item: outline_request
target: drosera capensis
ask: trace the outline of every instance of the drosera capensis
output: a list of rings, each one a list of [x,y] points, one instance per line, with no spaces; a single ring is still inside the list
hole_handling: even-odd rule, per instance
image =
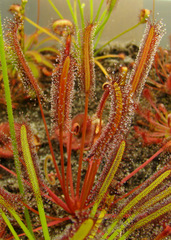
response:
[[[89,112],[89,102],[94,99],[95,85],[95,78],[93,46],[93,39],[94,23],[86,23],[80,33],[78,41],[79,55],[74,54],[73,47],[75,46],[70,31],[66,31],[63,40],[62,48],[52,76],[51,102],[52,134],[57,126],[59,133],[59,155],[58,162],[52,144],[44,110],[45,99],[28,65],[17,38],[11,38],[12,49],[15,53],[15,57],[18,69],[22,73],[26,88],[31,87],[35,93],[41,113],[50,150],[49,158],[54,165],[53,173],[48,175],[48,184],[40,172],[37,161],[38,157],[34,147],[31,131],[22,122],[18,141],[13,138],[14,149],[22,149],[17,160],[21,174],[16,173],[23,189],[18,204],[31,212],[31,216],[35,215],[40,227],[36,227],[32,218],[25,223],[25,218],[22,214],[23,224],[21,221],[20,214],[14,200],[12,205],[2,187],[0,198],[0,217],[10,230],[13,237],[8,238],[6,229],[0,233],[4,239],[20,238],[24,235],[31,239],[36,239],[38,235],[43,239],[70,239],[74,240],[93,239],[127,239],[130,234],[152,222],[167,216],[170,211],[170,189],[169,180],[171,173],[171,167],[169,163],[152,175],[146,181],[117,199],[114,191],[113,196],[109,190],[112,180],[116,175],[125,150],[126,140],[135,108],[134,104],[138,102],[160,41],[164,33],[162,23],[148,20],[146,24],[146,30],[132,71],[128,74],[126,69],[122,69],[119,79],[108,74],[106,82],[103,86],[103,94],[96,111],[95,115],[99,123],[102,121],[106,100],[110,98],[111,103],[110,112],[107,123],[101,127],[98,137],[85,152],[85,142],[88,116]],[[84,100],[84,109],[81,142],[77,160],[72,156],[72,139],[79,128],[79,123],[73,130],[71,116],[73,105],[75,79],[80,79],[80,91],[82,91]],[[15,132],[12,109],[3,42],[2,29],[0,29],[0,49],[1,61],[5,83],[6,99],[10,122],[12,118],[11,128]],[[116,184],[118,188],[130,178],[136,174],[157,156],[171,145],[170,141],[148,160]],[[53,204],[63,210],[63,217],[59,216],[46,214],[46,207]],[[62,231],[60,236],[54,236],[50,227],[56,228],[60,223],[66,224],[69,222],[68,229]],[[25,185],[35,200],[38,209],[28,201]],[[65,150],[63,145],[64,132],[69,135]],[[19,23],[17,19],[13,23],[16,31]],[[61,187],[61,194],[57,193],[54,189]],[[16,219],[18,228],[14,229],[13,223]],[[6,169],[10,174],[17,176],[13,171]],[[77,167],[73,168],[73,161],[77,162]],[[71,1],[67,0],[68,6],[71,7]],[[7,218],[11,212],[12,220]],[[17,31],[10,32],[16,36]],[[113,4],[115,0],[107,2]],[[76,18],[74,24],[78,25]],[[73,177],[76,170],[76,178]],[[78,1],[79,7],[82,2]],[[83,166],[85,171],[83,176]],[[5,169],[1,164],[1,168]]]

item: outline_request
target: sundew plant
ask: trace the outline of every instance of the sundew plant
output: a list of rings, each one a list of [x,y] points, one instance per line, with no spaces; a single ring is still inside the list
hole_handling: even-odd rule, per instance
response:
[[[119,190],[126,181],[136,174],[163,151],[168,149],[171,144],[170,140],[166,143],[150,158],[119,182],[113,183],[125,150],[128,131],[134,114],[135,106],[138,102],[160,41],[164,33],[163,23],[150,20],[146,14],[149,10],[142,10],[140,22],[146,24],[145,32],[139,48],[139,51],[132,70],[128,72],[126,67],[121,69],[119,75],[108,74],[101,65],[101,68],[106,75],[106,81],[103,85],[103,93],[93,116],[89,115],[89,108],[91,101],[95,101],[96,80],[95,69],[95,58],[93,41],[95,36],[101,32],[112,12],[117,1],[107,1],[105,10],[99,18],[100,11],[104,1],[99,1],[99,8],[97,14],[93,18],[93,1],[90,0],[90,19],[88,23],[84,18],[83,5],[79,0],[74,2],[67,0],[68,5],[73,18],[72,24],[61,16],[61,20],[55,22],[53,26],[58,34],[62,35],[61,39],[62,43],[52,74],[50,96],[46,96],[32,72],[23,53],[20,30],[24,20],[28,20],[25,15],[15,13],[12,20],[7,20],[5,34],[2,33],[2,27],[0,27],[0,54],[8,117],[8,126],[11,136],[12,150],[16,173],[0,164],[1,169],[5,169],[10,174],[18,178],[19,194],[9,192],[0,185],[0,239],[27,239],[31,240],[38,239],[69,239],[73,240],[94,239],[115,239],[119,240],[130,239],[129,236],[138,231],[141,240],[141,229],[146,226],[164,221],[165,223],[158,232],[152,234],[153,239],[161,239],[170,235],[171,229],[169,222],[171,203],[171,188],[169,182],[171,171],[171,167],[169,163],[152,175],[140,185],[118,197],[117,194]],[[20,112],[17,121],[13,115],[12,103],[8,75],[8,66],[6,62],[6,54],[10,54],[12,61],[16,68],[26,90],[34,92],[40,109],[41,117],[39,121],[43,121],[49,149],[48,155],[44,156],[44,174],[39,167],[40,163],[35,144],[33,132],[30,125]],[[84,112],[72,117],[72,111],[74,107],[74,98],[78,91],[82,92]],[[110,100],[110,111],[107,123],[103,124],[103,114],[107,100]],[[51,108],[49,113],[52,123],[50,127],[47,123],[47,116],[44,112],[44,108],[50,98]],[[54,151],[51,136],[56,133],[59,144],[58,151]],[[55,212],[51,214],[46,210],[53,205],[63,213],[59,217]],[[77,23],[76,12],[75,8],[77,4],[81,15],[81,26]],[[47,163],[49,159],[53,165],[53,171],[48,174]],[[76,148],[78,152],[74,154],[73,139],[80,139]],[[55,234],[55,230],[61,226],[60,236]],[[55,5],[49,0],[54,9],[61,15]],[[2,151],[6,152],[7,143]],[[31,194],[33,201],[28,200]],[[75,88],[77,83],[80,88]],[[5,129],[3,134],[5,140]]]

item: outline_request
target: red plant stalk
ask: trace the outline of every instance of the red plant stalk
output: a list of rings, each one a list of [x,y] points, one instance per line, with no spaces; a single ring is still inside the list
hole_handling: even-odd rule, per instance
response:
[[[70,64],[70,58],[71,57],[67,56],[64,61],[63,66],[62,73],[60,77],[59,94],[59,102],[57,103],[59,107],[58,108],[58,116],[59,136],[60,149],[61,161],[61,165],[62,179],[64,187],[65,189],[65,179],[64,162],[63,144],[63,130],[64,120],[65,106],[66,90],[68,77],[68,73]]]
[[[8,33],[7,31],[8,42],[14,54],[14,60],[18,61],[17,62],[17,67],[21,75],[23,82],[26,87],[31,87],[36,93],[40,109],[45,128],[46,133],[48,140],[49,145],[53,161],[56,171],[58,178],[62,187],[63,187],[62,181],[58,167],[56,163],[56,162],[52,146],[49,133],[46,122],[42,106],[41,101],[42,98],[44,98],[43,94],[38,84],[36,79],[34,77],[26,61],[20,45],[18,39],[18,34],[17,36],[18,30],[18,28],[20,24],[24,24],[23,23],[18,21],[21,19],[17,18],[14,18],[14,22],[8,21]]]
[[[68,182],[66,185],[66,181],[65,176],[68,174],[65,174],[64,162],[63,141],[63,134],[64,128],[69,128],[70,130],[70,117],[69,117],[71,109],[71,102],[73,90],[74,82],[74,69],[73,67],[74,63],[73,58],[70,52],[71,44],[71,36],[70,34],[66,36],[66,44],[62,54],[61,55],[59,60],[59,64],[55,70],[53,74],[52,89],[51,93],[52,107],[52,114],[53,124],[57,124],[59,131],[60,157],[61,155],[61,165],[63,192],[67,203],[71,210],[72,208],[73,210],[73,202],[70,197],[69,195],[68,186]],[[67,171],[69,175],[71,181],[71,160],[70,162],[71,155],[71,151],[69,151],[69,161],[67,167]]]
[[[93,156],[92,159],[89,163],[84,182],[81,193],[80,199],[81,204],[81,208],[83,208],[87,197],[91,188],[92,188],[94,181],[94,179],[101,161],[101,157],[95,161],[93,160]],[[109,87],[109,86],[113,86],[111,85],[115,83],[113,82],[111,83],[105,83],[103,87],[104,88],[104,92],[101,99],[100,103],[98,107],[96,115],[99,120],[100,118],[100,127],[99,131],[101,132],[101,128],[102,116],[106,101],[108,97],[110,92]]]
[[[112,105],[113,109],[111,116],[109,117],[110,121],[107,125],[105,129],[102,133],[100,137],[97,141],[97,145],[95,143],[95,147],[97,146],[97,147],[92,154],[90,150],[90,156],[88,156],[87,161],[89,161],[89,166],[90,170],[88,170],[92,173],[87,172],[83,186],[82,191],[82,199],[79,201],[83,204],[84,204],[87,197],[94,182],[94,180],[97,170],[96,166],[98,166],[100,160],[104,150],[107,146],[105,145],[109,144],[109,143],[117,128],[120,120],[121,119],[122,107],[122,98],[120,90],[120,88],[116,82],[115,81],[114,85],[107,84],[109,85],[105,87],[107,88],[108,86],[110,92],[113,99],[112,98],[113,103],[116,97],[117,101],[115,102],[117,103],[115,107],[113,106]],[[116,92],[113,92],[115,88]],[[88,176],[90,175],[91,177]]]
[[[149,81],[153,86],[148,85],[148,88],[156,89],[160,91],[163,91],[169,94],[171,93],[171,60],[170,49],[169,51],[160,47],[159,47],[157,52],[155,55],[154,63],[153,65],[155,69],[157,75],[159,79],[159,82],[154,80],[149,77],[148,76]]]
[[[55,158],[54,152],[52,146],[49,132],[47,126],[41,102],[41,100],[43,96],[42,92],[39,87],[37,81],[34,77],[25,59],[24,54],[23,54],[19,43],[17,34],[18,28],[21,23],[20,23],[18,18],[13,20],[15,21],[13,22],[8,21],[9,28],[7,36],[8,38],[8,42],[11,48],[14,53],[14,57],[17,62],[17,67],[19,68],[19,72],[21,72],[22,79],[25,85],[31,87],[36,93],[41,113],[44,124],[47,137],[53,162],[56,170],[57,175],[65,196],[66,199],[67,197],[68,206],[70,201],[66,195],[65,191],[64,166],[64,160],[62,152],[63,152],[63,144],[62,140],[60,144],[61,154],[62,178],[58,167]],[[62,205],[69,213],[70,211],[65,205],[65,203],[61,204],[62,203],[60,199],[49,189],[47,187],[47,190],[52,198],[61,206]],[[72,36],[68,35],[66,41],[65,54],[64,52],[65,58],[64,57],[65,60],[67,53],[68,55],[70,51],[71,37]],[[71,96],[67,93],[66,96],[69,102]],[[63,74],[61,78],[65,78],[65,70],[67,69],[64,69]],[[64,121],[62,119],[62,114],[61,112],[60,121]],[[62,88],[61,91],[64,91],[63,86],[61,83]],[[63,138],[62,135],[63,134],[59,134],[61,135],[60,139],[64,139]],[[71,91],[73,84],[72,84],[69,90]],[[64,98],[63,103],[67,100],[65,99]],[[67,117],[69,114],[69,112],[67,112]],[[69,57],[69,55],[67,59],[71,58]],[[72,58],[72,62],[73,64],[73,60]],[[61,101],[60,104],[62,103]],[[60,115],[60,110],[59,113]]]
[[[37,96],[40,109],[42,117],[44,123],[50,149],[54,165],[56,170],[57,176],[59,180],[65,196],[66,200],[69,204],[70,202],[66,194],[65,185],[64,161],[63,150],[63,131],[61,126],[60,129],[60,149],[61,155],[62,179],[55,158],[52,146],[49,133],[46,122],[41,102],[42,95],[39,87],[36,80],[32,74],[21,50],[21,48],[18,41],[17,36],[18,23],[15,22],[11,24],[11,31],[14,30],[15,36],[11,35],[13,36],[13,43],[14,45],[11,44],[12,47],[13,45],[18,58],[18,63],[21,71],[23,75],[24,81],[27,80],[27,85],[30,85],[35,91]],[[60,98],[60,101],[59,106],[63,106],[66,101],[65,97],[69,99],[68,94],[65,93],[65,84],[62,83],[63,79],[65,80],[67,74],[69,70],[70,60],[69,55],[67,58],[66,55],[69,54],[70,47],[71,37],[69,34],[66,41],[65,55],[66,61],[64,61],[63,71],[61,77],[61,82],[60,93],[62,96],[64,92],[64,98]],[[64,110],[62,108],[61,113],[59,109],[58,115],[59,113],[59,117],[60,127],[63,120],[63,115]]]
[[[46,122],[41,101],[42,96],[43,96],[41,91],[37,83],[37,81],[32,74],[30,69],[25,59],[20,46],[17,36],[18,23],[16,19],[13,23],[9,22],[9,26],[10,26],[8,34],[9,35],[12,36],[9,41],[11,47],[15,49],[12,50],[16,53],[16,57],[19,67],[19,71],[21,72],[23,79],[23,80],[25,84],[30,86],[35,90],[37,97],[42,117],[44,124],[47,137],[54,165],[56,170],[57,176],[59,180],[64,193],[65,193],[65,186],[64,181],[61,177],[55,158],[54,152],[52,146],[49,133]],[[60,206],[62,205],[64,209],[65,209],[70,212],[70,211],[60,199],[49,189],[47,188],[48,191],[50,195]],[[68,45],[66,48],[66,52],[68,52]],[[64,178],[64,173],[63,176]],[[9,40],[9,36],[8,37]]]
[[[50,150],[52,156],[53,164],[54,164],[58,179],[59,179],[60,183],[62,188],[64,188],[62,180],[59,169],[56,162],[54,153],[51,141],[49,132],[47,126],[43,110],[41,102],[41,98],[40,100],[39,95],[37,95],[37,98],[38,100],[41,113],[44,124],[47,137]]]
[[[78,206],[78,208],[80,204],[78,198],[79,200],[80,184],[81,178],[82,162],[83,158],[84,146],[85,141],[86,129],[88,114],[88,106],[89,98],[88,100],[88,95],[86,92],[85,101],[85,109],[84,114],[83,127],[82,134],[81,145],[80,149],[79,164],[78,168],[77,181],[76,195],[76,199]]]
[[[161,153],[165,150],[171,146],[171,141],[168,142],[162,147],[151,157],[145,162],[132,172],[122,180],[119,184],[119,186],[123,185],[127,180],[128,182],[128,178],[129,179],[142,169],[148,164]]]
[[[153,240],[159,240],[163,239],[168,236],[171,236],[171,226],[167,225],[169,226],[164,227],[166,228]]]
[[[45,127],[54,164],[63,192],[65,198],[65,202],[57,197],[47,186],[43,185],[53,200],[64,209],[70,213],[74,213],[76,209],[81,209],[85,208],[85,204],[89,195],[89,201],[93,200],[98,193],[104,181],[105,177],[111,166],[116,153],[122,140],[125,139],[134,109],[134,103],[138,101],[140,95],[145,82],[145,79],[150,69],[155,52],[163,33],[160,24],[152,24],[148,22],[143,42],[141,46],[131,75],[124,80],[125,84],[122,84],[122,78],[119,83],[115,81],[109,82],[105,85],[105,92],[97,112],[97,116],[101,118],[107,96],[111,95],[111,110],[108,122],[105,128],[103,128],[99,138],[92,147],[89,154],[86,158],[88,165],[87,171],[81,190],[81,175],[84,147],[88,114],[89,97],[93,96],[94,88],[94,69],[92,45],[89,39],[92,39],[93,25],[91,24],[84,29],[83,36],[83,41],[81,49],[81,58],[80,73],[82,84],[85,94],[85,106],[81,145],[78,167],[76,187],[76,193],[74,193],[71,165],[71,151],[72,133],[68,133],[69,139],[67,150],[68,156],[67,171],[65,172],[64,164],[63,143],[63,132],[65,128],[70,130],[70,120],[71,102],[74,83],[74,60],[70,52],[71,38],[70,34],[66,36],[66,44],[64,50],[59,59],[59,63],[54,72],[52,82],[52,90],[51,94],[52,106],[52,118],[55,124],[57,123],[59,130],[59,136],[61,160],[61,168],[62,178],[56,162],[48,130],[45,119],[41,102],[41,95],[36,80],[30,74],[31,70],[25,67],[26,63],[24,57],[18,59],[19,65],[26,79],[28,84],[32,86],[36,93]],[[105,153],[109,155],[108,159],[104,167],[98,183],[94,187],[92,193],[90,194],[100,162]],[[19,46],[16,41],[12,41],[12,47],[14,44],[17,55],[21,53]],[[68,183],[69,179],[70,185]]]
[[[94,180],[99,166],[101,161],[101,158],[100,158],[95,162],[92,158],[92,160],[89,164],[86,174],[83,185],[80,198],[80,204],[81,202],[80,208],[83,209],[85,204],[85,202],[90,191],[91,190],[94,183]]]
[[[151,105],[155,110],[158,115],[162,121],[162,124],[167,126],[167,121],[163,115],[156,106],[152,99],[151,93],[150,93],[149,89],[145,88],[143,92],[144,97],[148,100]]]
[[[73,183],[72,173],[71,162],[71,155],[72,147],[71,149],[72,143],[72,130],[71,128],[71,132],[68,133],[68,137],[67,152],[68,157],[67,160],[67,169],[66,182],[68,194],[69,196],[69,187],[70,185],[71,198],[74,199],[75,197]]]
[[[152,24],[149,22],[147,22],[147,26],[142,45],[140,47],[138,55],[132,72],[130,78],[130,85],[132,86],[129,95],[131,95],[131,93],[135,95],[135,97],[140,95],[138,90],[142,91],[145,81],[149,71],[152,64],[153,59],[159,43],[164,33],[161,29],[161,27],[160,23]]]
[[[84,30],[83,33],[81,59],[82,60],[80,68],[81,74],[82,87],[83,87],[85,94],[85,104],[84,117],[83,124],[82,137],[80,151],[79,162],[77,178],[76,196],[77,200],[75,201],[78,201],[80,190],[81,173],[83,156],[85,139],[87,122],[88,116],[88,110],[89,96],[94,94],[94,74],[94,67],[93,54],[92,37],[94,28],[93,24],[89,24]],[[80,203],[77,204],[80,205]]]
[[[53,226],[65,221],[69,220],[69,217],[64,217],[66,218],[62,218],[48,223],[47,224],[48,227]],[[33,228],[33,232],[37,232],[43,229],[41,228],[43,227],[38,227],[34,229]],[[10,240],[14,239],[13,235],[12,237],[10,237],[4,240]],[[25,236],[25,234],[23,233],[21,234],[19,234],[18,237]]]
[[[142,136],[144,143],[150,144],[151,143],[159,143],[169,139],[171,134],[171,128],[170,124],[171,114],[168,113],[167,110],[163,104],[159,104],[157,108],[156,104],[153,101],[149,89],[144,89],[143,94],[155,111],[155,113],[152,113],[152,111],[145,109],[141,109],[141,108],[138,104],[137,111],[143,118],[147,120],[148,124],[142,121],[140,124],[149,127],[149,130],[144,129],[137,127],[139,126],[134,126],[135,130],[137,134]]]
[[[99,157],[104,155],[104,152],[111,151],[116,152],[118,148],[120,141],[125,138],[133,113],[134,107],[133,105],[138,102],[139,98],[149,71],[158,45],[163,34],[164,33],[159,23],[155,24],[148,22],[143,41],[140,47],[139,52],[134,65],[133,69],[131,73],[127,78],[124,85],[118,86],[115,81],[113,85],[113,95],[115,95],[115,99],[111,101],[117,104],[111,111],[112,112],[107,125],[102,131],[101,135],[90,151],[90,153],[87,159],[90,161],[96,162]],[[103,182],[104,178],[109,170],[111,165],[112,158],[107,161],[104,167],[97,185],[95,186],[91,197],[89,197],[90,201],[98,192]],[[112,143],[112,145],[109,144]]]
[[[70,213],[70,210],[64,202],[56,195],[43,183],[42,183],[40,179],[39,178],[39,183],[49,194],[49,196],[47,195],[42,191],[41,190],[42,196],[44,196],[50,200],[51,201],[62,207],[64,210]],[[16,173],[12,171],[0,164],[0,167],[14,176],[17,177]],[[31,186],[29,182],[24,179],[25,180],[23,180],[26,185]]]
[[[18,29],[23,23],[21,19],[16,17],[15,17],[13,23],[12,21],[8,21],[8,25],[7,28],[8,30],[6,36],[7,34],[7,42],[11,48],[10,51],[12,51],[14,62],[16,65],[16,67],[20,74],[23,82],[25,86],[32,88],[36,93],[38,95],[42,97],[40,98],[44,98],[43,93],[31,71],[26,61],[19,42],[18,37]],[[16,61],[18,63],[15,63],[15,59]]]
[[[67,91],[72,89],[67,89],[68,85],[68,81],[70,81],[68,74],[69,74],[70,66],[71,62],[69,54],[70,54],[71,37],[69,34],[66,39],[66,45],[63,59],[62,60],[62,66],[59,67],[63,70],[62,71],[60,76],[59,85],[59,100],[57,100],[58,108],[58,120],[57,118],[59,129],[59,139],[60,145],[61,161],[61,165],[62,179],[64,187],[65,189],[65,177],[64,162],[63,143],[63,130],[65,118],[69,118],[69,116],[65,116],[69,114],[64,112],[67,110],[65,109],[66,107],[67,94]]]

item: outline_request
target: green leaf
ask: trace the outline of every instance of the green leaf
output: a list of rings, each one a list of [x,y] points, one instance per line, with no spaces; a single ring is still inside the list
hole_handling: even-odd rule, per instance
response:
[[[47,223],[45,214],[44,209],[43,202],[41,196],[41,194],[37,177],[32,159],[31,153],[29,148],[29,144],[27,139],[27,135],[26,128],[23,124],[21,127],[21,144],[24,158],[24,162],[25,160],[27,170],[34,194],[35,195],[39,213],[42,226],[43,233],[45,238],[45,240],[50,240],[50,238]]]

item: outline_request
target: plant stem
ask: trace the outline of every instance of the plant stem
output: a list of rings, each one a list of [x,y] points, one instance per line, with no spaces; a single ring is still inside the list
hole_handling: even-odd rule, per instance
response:
[[[41,102],[41,100],[39,96],[39,94],[40,93],[36,92],[39,105],[43,121],[44,124],[47,137],[50,150],[52,156],[53,164],[54,164],[58,179],[59,179],[61,186],[63,189],[63,184],[62,179],[60,174],[59,169],[56,162],[54,153],[52,145],[50,138],[50,136],[47,126],[44,114],[43,109]]]
[[[17,222],[24,232],[28,238],[30,240],[35,240],[34,236],[32,234],[22,221],[20,217],[16,211],[15,211],[14,207],[7,202],[6,199],[4,199],[0,194],[0,202],[1,208],[2,208],[3,207],[7,209]],[[6,222],[6,219],[4,215],[2,216],[4,216],[4,219],[7,224],[9,224],[9,222],[8,221]],[[2,209],[1,210],[0,208],[0,212],[3,214],[3,213]],[[7,226],[11,228],[9,229],[12,230],[11,226],[9,225]],[[14,231],[13,233],[15,234]]]
[[[64,19],[62,15],[58,9],[56,7],[51,0],[48,0],[51,5],[61,19]]]
[[[90,23],[94,22],[93,21],[93,0],[89,0],[90,2]]]
[[[62,44],[62,41],[57,37],[51,33],[51,32],[44,28],[40,26],[34,22],[30,19],[25,16],[24,15],[24,19],[32,25],[40,30],[51,37],[53,39],[57,41]]]
[[[140,22],[138,23],[132,27],[119,34],[103,45],[102,47],[98,48],[98,50],[94,53],[94,57],[95,56],[106,46],[111,42],[123,35],[128,32],[134,29],[140,25],[142,23]],[[95,45],[94,47],[98,46],[97,45],[97,41]]]
[[[82,162],[83,158],[84,146],[85,141],[86,129],[87,122],[88,112],[88,108],[89,96],[89,92],[86,92],[85,100],[85,104],[84,119],[83,124],[82,137],[80,150],[79,163],[78,171],[77,180],[77,184],[76,195],[78,199],[79,197],[80,184],[81,178],[81,174]]]
[[[90,217],[94,218],[99,205],[103,198],[112,180],[113,179],[116,172],[118,168],[122,158],[125,148],[125,141],[122,141],[117,151],[117,152],[116,156],[108,173],[98,194],[96,201],[94,205],[90,214]]]
[[[69,131],[68,136],[67,152],[68,157],[67,160],[67,174],[66,178],[67,190],[69,194],[69,186],[67,185],[70,185],[71,196],[74,200],[74,195],[73,180],[72,175],[71,160],[71,152],[72,148],[71,150],[72,140],[72,133],[70,132]]]
[[[93,159],[91,159],[91,163],[90,161],[86,174],[83,185],[80,198],[81,208],[81,209],[84,208],[84,205],[91,188],[92,188],[92,187],[94,183],[95,175],[96,175],[99,164],[99,163],[101,159],[100,159],[96,161]]]
[[[64,163],[64,159],[63,144],[63,128],[62,130],[63,126],[60,126],[59,135],[60,152],[61,162],[61,166],[62,180],[63,188],[65,191],[65,176]]]
[[[127,181],[138,172],[142,169],[148,164],[161,153],[165,150],[171,146],[171,140],[168,142],[161,148],[151,157],[141,165],[132,172],[127,176],[123,179],[122,180],[119,184],[120,187],[122,185]]]
[[[99,32],[103,33],[102,32],[106,24],[109,19],[114,7],[116,4],[117,0],[113,1],[111,1],[110,7],[106,9],[105,9],[104,13],[103,13],[105,17],[103,23],[102,21],[102,24],[100,20],[100,25],[99,26],[96,30],[95,33],[95,37]]]
[[[16,240],[20,240],[16,232],[10,222],[8,218],[2,210],[1,208],[0,210],[1,216],[6,224],[10,230],[15,239]]]
[[[7,70],[6,57],[5,59],[4,43],[2,34],[1,21],[1,17],[0,20],[0,54],[2,67],[3,79],[4,83],[5,97],[7,106],[8,122],[9,120],[10,131],[13,149],[14,158],[17,176],[20,192],[21,193],[23,194],[24,192],[21,179],[21,168],[20,164],[18,151],[16,137],[15,133],[14,120],[12,106],[11,95],[10,91],[8,75]]]
[[[98,10],[95,18],[95,22],[99,21],[98,20],[101,9],[104,2],[104,0],[100,0],[102,1],[100,2]]]
[[[84,20],[84,17],[83,4],[81,4],[80,0],[78,0],[78,5],[80,13],[81,21],[81,25],[83,30],[85,26]]]
[[[19,189],[21,194],[24,195],[24,188],[22,183],[21,164],[20,166],[19,156],[16,138],[14,123],[14,120],[12,106],[11,95],[10,91],[8,75],[7,70],[6,57],[5,59],[4,43],[2,29],[1,18],[1,14],[0,16],[0,56],[2,67],[3,78],[4,84],[5,96],[7,107],[8,121],[9,121],[11,140],[12,142],[14,159],[15,167],[17,175],[18,185],[19,183]],[[32,229],[32,226],[28,210],[26,207],[24,211],[25,212],[25,216],[27,224],[29,230],[32,234],[34,236]]]
[[[24,53],[25,46],[24,39],[24,33],[25,35],[24,28],[24,24],[22,24],[20,31],[19,29],[21,39],[20,40],[21,47]],[[21,18],[24,19],[25,9],[25,5],[26,5],[28,1],[21,1],[21,13],[20,11],[21,15]]]
[[[76,14],[76,12],[72,10],[74,9],[72,8],[70,0],[66,0],[71,14],[76,28],[76,29],[78,33],[78,22]],[[75,0],[74,0],[74,4],[75,2]]]

